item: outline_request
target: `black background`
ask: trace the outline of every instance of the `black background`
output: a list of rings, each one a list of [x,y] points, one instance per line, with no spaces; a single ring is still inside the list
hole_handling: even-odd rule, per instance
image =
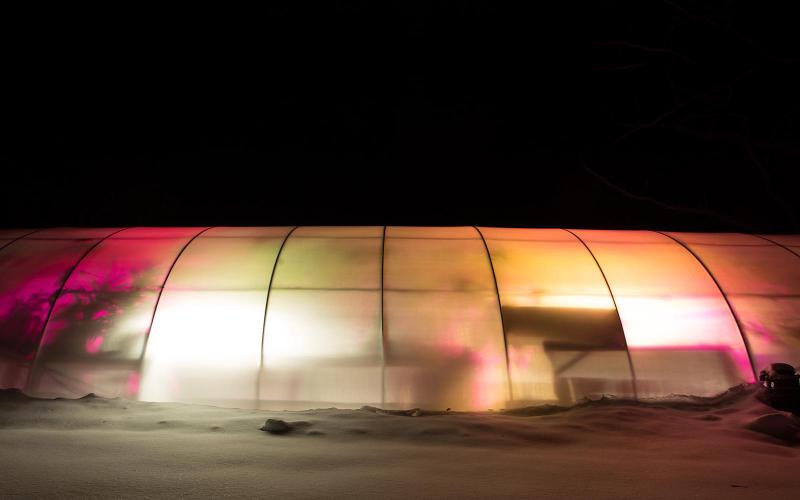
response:
[[[800,65],[796,19],[789,5],[766,2],[680,2],[622,2],[560,3],[557,8],[533,1],[526,10],[507,9],[498,2],[404,3],[394,5],[275,2],[268,10],[244,11],[87,10],[15,12],[4,15],[1,222],[4,227],[168,225],[398,224],[413,225],[471,225],[772,232],[798,232]]]

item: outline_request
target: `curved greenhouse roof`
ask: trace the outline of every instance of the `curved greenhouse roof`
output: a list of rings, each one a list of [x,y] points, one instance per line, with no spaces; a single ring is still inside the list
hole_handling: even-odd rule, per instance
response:
[[[0,230],[0,387],[21,389],[32,395],[74,397],[90,393],[158,401],[182,401],[278,408],[373,405],[483,410],[545,402],[567,403],[599,394],[646,398],[676,393],[710,395],[754,378],[754,370],[777,360],[800,365],[800,237],[625,231],[380,226],[376,227],[143,228]]]

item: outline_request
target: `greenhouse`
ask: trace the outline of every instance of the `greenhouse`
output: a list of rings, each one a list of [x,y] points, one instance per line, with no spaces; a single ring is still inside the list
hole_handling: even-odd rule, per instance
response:
[[[0,386],[42,397],[80,397],[88,393],[149,401],[194,402],[226,406],[297,409],[327,406],[483,410],[547,403],[569,404],[586,397],[652,398],[675,394],[714,395],[740,383],[750,383],[759,369],[772,362],[800,363],[800,236],[762,236],[728,233],[665,233],[650,231],[514,229],[480,227],[298,227],[124,228],[0,230]]]

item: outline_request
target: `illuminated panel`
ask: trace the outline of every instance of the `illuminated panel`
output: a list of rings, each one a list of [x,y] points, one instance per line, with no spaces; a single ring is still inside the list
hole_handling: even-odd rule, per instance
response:
[[[600,271],[590,253],[571,233],[556,229],[511,229],[481,228],[491,253],[503,309],[504,324],[506,328],[513,393],[515,404],[532,404],[544,402],[570,404],[583,397],[612,394],[622,397],[634,396],[630,365],[625,345],[625,339],[613,301]]]
[[[593,251],[608,279],[618,307],[634,367],[639,395],[645,397],[679,394],[712,395],[739,383],[752,381],[753,377],[746,350],[734,319],[720,292],[707,272],[687,250],[666,236],[646,231],[582,231],[575,231]]]
[[[382,234],[384,227],[351,227],[329,228],[301,227],[294,231],[287,241],[276,266],[266,319],[260,391],[261,406],[272,408],[308,407],[310,402],[342,406],[359,406],[365,404],[379,404],[381,400],[380,282]]]
[[[493,278],[486,250],[476,230],[471,228],[388,227],[386,235],[384,293],[384,331],[386,355],[385,388],[387,406],[472,409],[479,410],[504,407],[509,399],[506,361],[501,320]]]
[[[0,387],[23,389],[50,309],[70,270],[86,251],[102,237],[111,233],[115,229],[95,230],[60,230],[58,235],[52,233],[40,232],[12,243],[0,250]],[[3,233],[17,237],[21,234]]]
[[[140,399],[151,401],[171,401],[202,402],[242,407],[255,407],[256,385],[260,359],[261,337],[268,284],[278,250],[290,228],[228,228],[218,227],[204,232],[187,247],[171,272],[161,297],[148,343],[143,366]]]
[[[756,362],[756,368],[760,369],[773,362],[788,362],[796,365],[800,363],[800,258],[780,247],[758,237],[740,234],[708,234],[670,233],[687,244],[703,261],[714,275],[738,315]]]
[[[37,395],[75,397],[91,392],[108,397],[135,397],[139,388],[139,372],[143,348],[161,286],[177,255],[187,242],[201,230],[197,228],[131,228],[116,234],[105,240],[86,256],[70,276],[61,295],[57,301],[43,337],[28,390]]]

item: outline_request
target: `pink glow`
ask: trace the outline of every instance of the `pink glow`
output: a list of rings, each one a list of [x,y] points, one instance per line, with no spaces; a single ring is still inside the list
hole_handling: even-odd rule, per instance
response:
[[[93,354],[98,353],[103,343],[104,339],[101,335],[96,337],[92,337],[86,340],[86,352]]]
[[[0,263],[0,350],[12,354],[22,360],[29,361],[33,360],[50,307],[67,274],[73,265],[94,242],[93,240],[57,240],[29,241],[23,238],[3,250],[3,259]]]
[[[769,329],[759,321],[749,321],[746,327],[759,335],[765,340],[769,342],[775,343],[779,341],[775,335],[771,333]]]
[[[509,353],[509,362],[512,369],[516,372],[523,373],[528,370],[532,363],[535,355],[534,346],[527,345],[525,346],[509,346],[508,355]]]
[[[92,316],[92,320],[96,320],[109,316],[110,314],[108,310],[101,310],[97,312]]]
[[[643,351],[716,351],[732,351],[736,348],[726,344],[694,343],[696,344],[664,344],[644,345],[630,346],[630,350]]]
[[[140,386],[141,377],[139,372],[133,372],[129,374],[126,385],[127,396],[134,396],[138,394]]]
[[[82,260],[71,274],[55,306],[37,354],[37,364],[45,374],[52,363],[58,363],[58,374],[64,377],[82,378],[99,394],[136,396],[139,388],[139,375],[130,375],[135,362],[140,360],[158,295],[167,273],[180,249],[188,242],[188,238],[198,233],[198,228],[146,228],[123,231],[110,237],[99,244]],[[29,390],[44,395],[63,394],[64,389],[52,375],[33,381]],[[107,362],[103,367],[96,367],[87,358],[100,356]],[[72,363],[62,364],[61,359],[71,359]],[[86,387],[79,387],[75,392],[82,392]]]
[[[487,408],[497,400],[497,395],[496,393],[500,376],[503,371],[502,366],[505,362],[504,357],[499,354],[493,353],[490,344],[483,349],[471,353],[470,359],[476,367],[476,375],[472,384],[471,391],[471,402],[474,407],[479,408]]]

